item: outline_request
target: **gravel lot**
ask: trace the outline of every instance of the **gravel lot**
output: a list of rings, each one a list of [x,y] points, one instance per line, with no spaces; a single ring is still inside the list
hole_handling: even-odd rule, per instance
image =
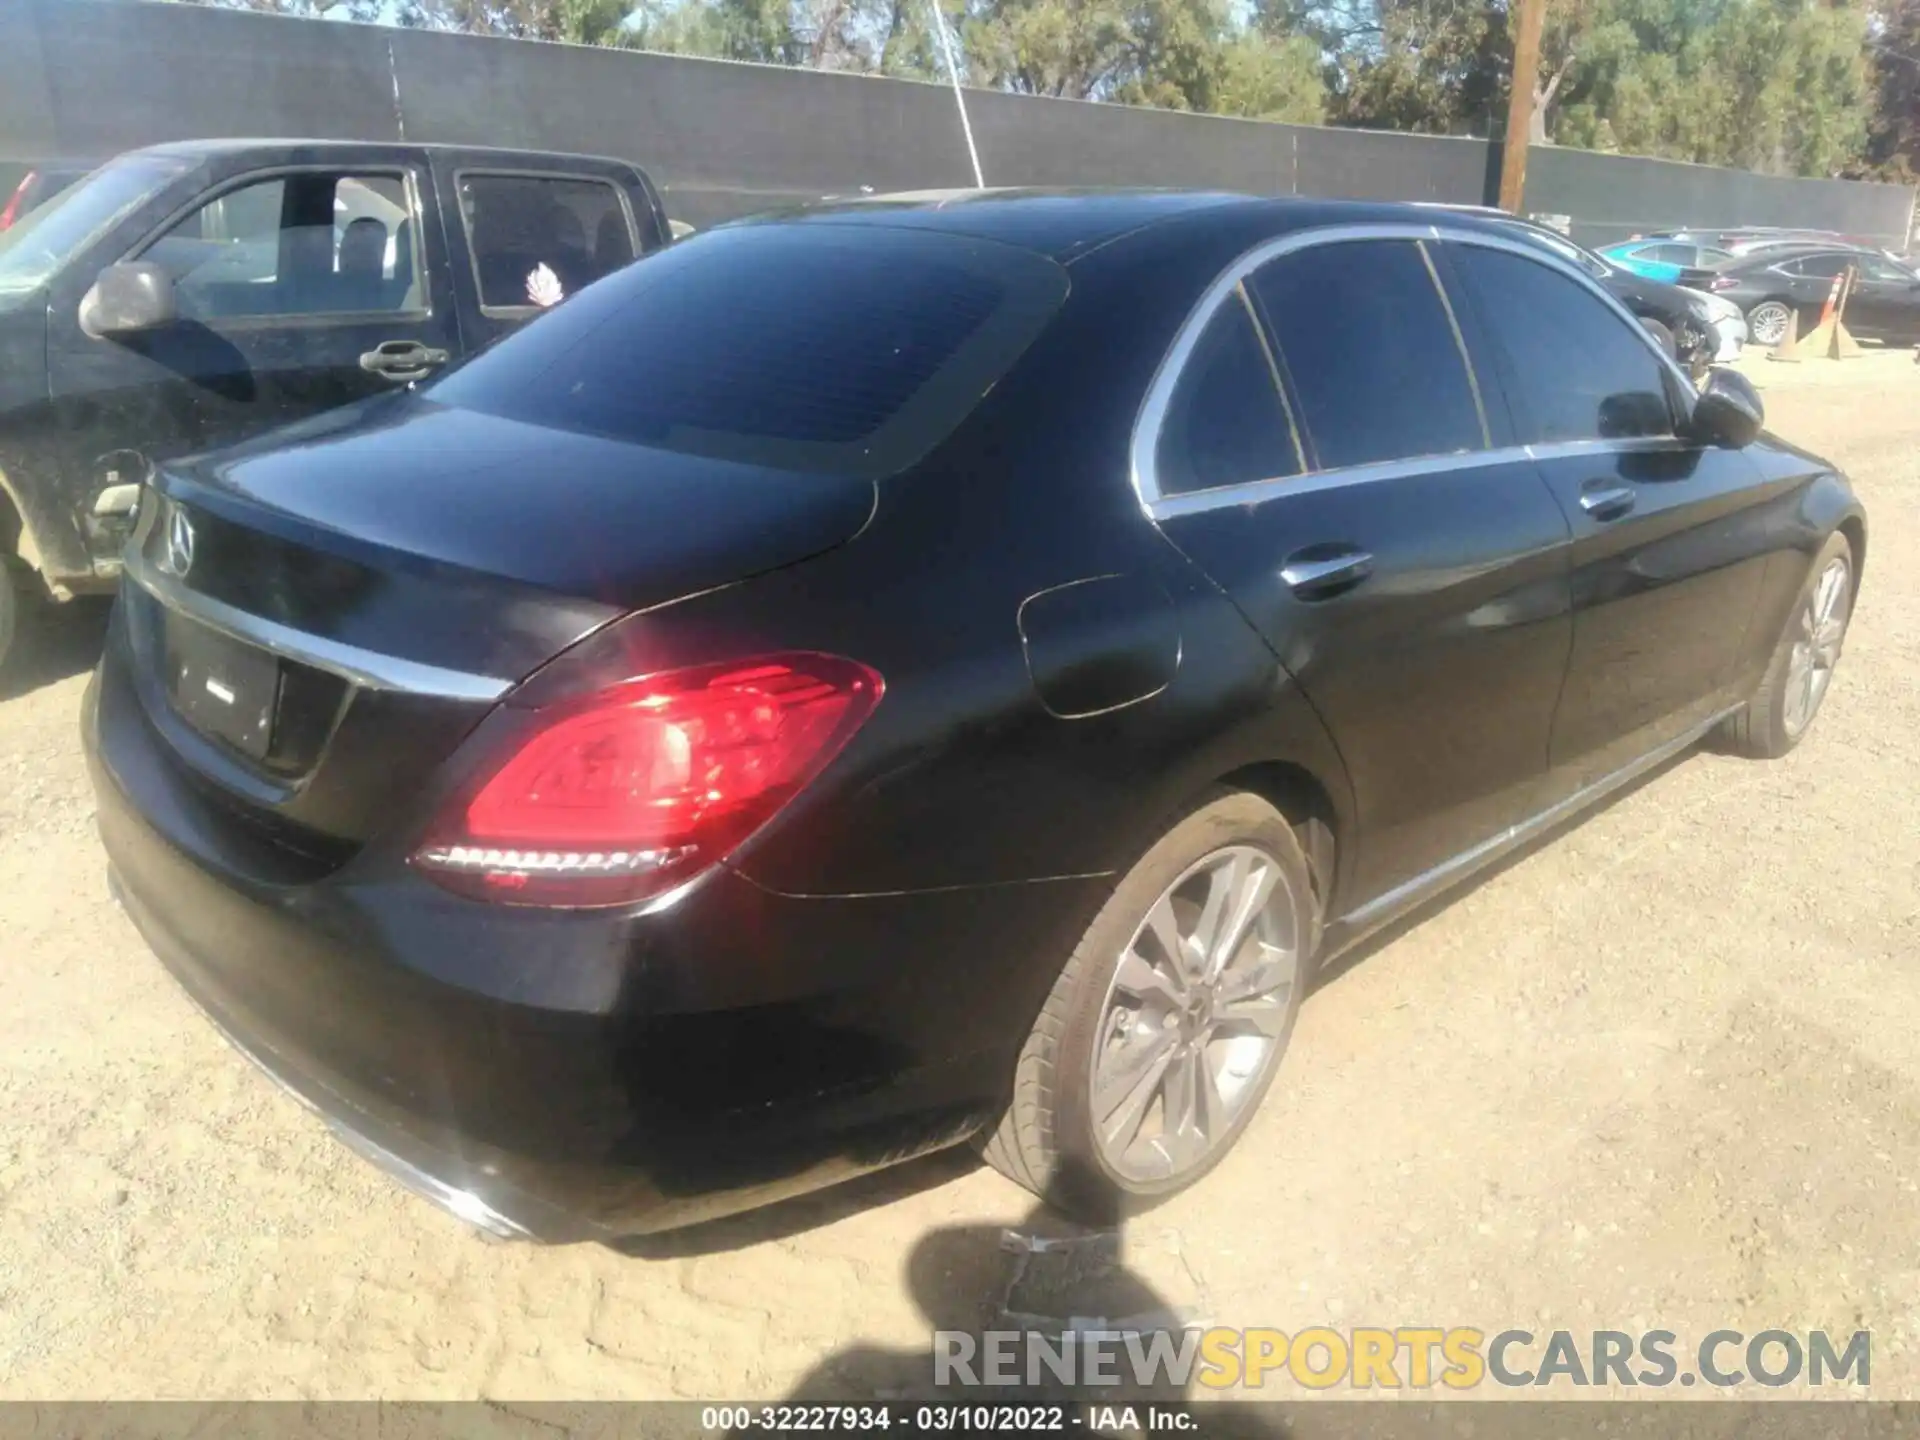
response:
[[[976,1326],[1003,1311],[1114,1315],[1165,1304],[1232,1325],[1449,1325],[1745,1331],[1872,1328],[1876,1398],[1920,1396],[1920,890],[1920,372],[1904,353],[1841,364],[1755,365],[1776,430],[1843,463],[1873,512],[1866,590],[1845,663],[1813,737],[1779,765],[1695,753],[1344,966],[1309,1002],[1280,1084],[1238,1151],[1209,1181],[1129,1228],[1116,1265],[1026,1266],[1001,1233],[1049,1228],[1014,1188],[960,1156],[632,1251],[491,1245],[375,1174],[226,1048],[173,987],[107,898],[74,721],[101,613],[71,610],[0,705],[0,1397],[573,1398],[874,1394],[921,1364],[934,1324]]]

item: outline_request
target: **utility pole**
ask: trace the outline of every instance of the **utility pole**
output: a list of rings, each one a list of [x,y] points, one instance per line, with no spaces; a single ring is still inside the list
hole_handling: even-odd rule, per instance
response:
[[[984,177],[970,122],[962,87],[959,79],[953,45],[941,5],[941,0],[928,0],[938,44],[949,75],[975,180],[975,189],[985,190]]]
[[[1503,149],[1498,203],[1501,208],[1518,215],[1522,209],[1528,147],[1537,81],[1545,0],[1510,0],[1509,14],[1515,26],[1514,53],[1508,116]]]

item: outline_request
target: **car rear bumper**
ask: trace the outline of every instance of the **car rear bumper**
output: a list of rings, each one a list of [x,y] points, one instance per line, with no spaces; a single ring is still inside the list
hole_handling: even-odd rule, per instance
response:
[[[83,728],[112,882],[130,918],[187,992],[236,1045],[402,1182],[493,1232],[564,1241],[668,1229],[767,1203],[965,1139],[998,1112],[1019,1046],[1064,954],[1100,896],[1087,881],[868,898],[800,899],[773,895],[725,869],[712,872],[666,913],[551,912],[467,902],[368,857],[321,879],[264,876],[235,858],[231,820],[184,775],[142,713],[109,639],[108,656],[87,695]]]

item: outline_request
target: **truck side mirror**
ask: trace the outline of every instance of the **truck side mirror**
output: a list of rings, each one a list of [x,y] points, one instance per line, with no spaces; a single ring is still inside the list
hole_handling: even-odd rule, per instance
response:
[[[95,339],[112,338],[149,331],[171,324],[179,317],[172,277],[164,268],[151,262],[122,260],[103,269],[80,303],[78,319],[82,332]]]

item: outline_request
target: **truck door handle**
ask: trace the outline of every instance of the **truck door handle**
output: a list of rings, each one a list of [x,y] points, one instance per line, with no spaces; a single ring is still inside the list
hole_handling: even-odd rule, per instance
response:
[[[1374,558],[1368,553],[1346,544],[1322,544],[1303,548],[1288,556],[1283,563],[1279,576],[1301,600],[1311,601],[1329,598],[1353,588],[1372,574]]]
[[[416,341],[395,340],[383,342],[358,358],[362,369],[398,382],[418,379],[449,359],[449,351],[430,348]]]
[[[1630,513],[1636,504],[1636,493],[1631,487],[1611,484],[1606,482],[1590,482],[1582,490],[1579,502],[1584,512],[1598,521],[1610,521]]]

